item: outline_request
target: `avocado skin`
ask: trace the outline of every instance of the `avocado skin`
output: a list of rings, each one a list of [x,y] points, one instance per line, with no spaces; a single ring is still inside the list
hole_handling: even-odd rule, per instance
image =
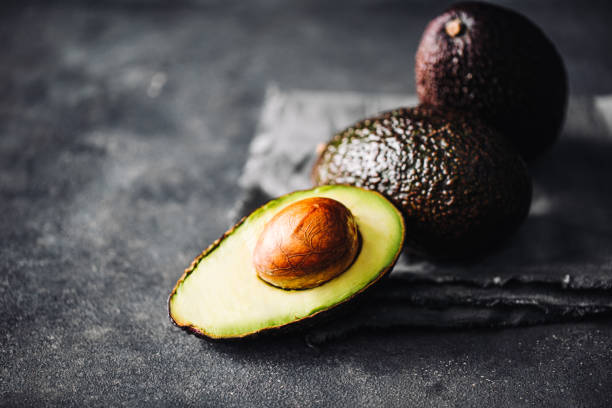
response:
[[[490,4],[475,2],[467,2],[454,5],[430,22],[423,35],[417,52],[415,68],[417,91],[421,103],[458,108],[475,112],[511,140],[526,159],[533,159],[544,151],[556,140],[563,124],[568,98],[568,85],[567,74],[562,60],[554,45],[538,27],[524,16],[508,9]],[[458,17],[464,24],[463,32],[453,38],[445,32],[445,23]]]
[[[378,191],[392,201],[403,212],[406,228],[406,247],[412,252],[438,259],[468,259],[499,243],[517,228],[527,215],[531,200],[532,190],[531,181],[526,164],[510,143],[504,137],[480,120],[468,114],[427,106],[420,106],[415,108],[400,108],[359,122],[339,133],[323,148],[313,168],[312,176],[315,185],[336,184],[347,184]]]

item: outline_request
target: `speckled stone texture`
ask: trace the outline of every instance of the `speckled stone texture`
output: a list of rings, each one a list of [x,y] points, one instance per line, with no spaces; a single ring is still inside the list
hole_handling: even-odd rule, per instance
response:
[[[414,55],[423,27],[448,4],[416,2],[286,2],[268,1],[242,3],[136,1],[3,3],[0,9],[0,36],[3,46],[0,62],[0,363],[0,405],[5,406],[423,406],[611,406],[612,320],[602,319],[510,329],[407,329],[362,331],[317,348],[309,347],[302,336],[263,339],[248,343],[216,344],[190,336],[170,324],[166,310],[166,296],[190,260],[230,226],[226,214],[242,195],[238,183],[268,84],[274,81],[282,88],[414,94]],[[531,17],[557,43],[568,67],[571,89],[575,95],[612,93],[612,56],[608,51],[610,9],[607,3],[541,2],[504,2]],[[609,163],[606,148],[579,151],[586,166]],[[555,189],[564,190],[565,165],[552,161],[559,176]],[[588,251],[573,245],[567,236],[562,251]],[[576,214],[589,210],[589,198]]]

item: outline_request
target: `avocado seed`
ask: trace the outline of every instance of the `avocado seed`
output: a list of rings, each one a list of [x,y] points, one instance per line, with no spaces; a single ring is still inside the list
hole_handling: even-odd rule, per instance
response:
[[[359,250],[359,235],[356,222],[349,209],[339,202],[328,198],[316,197],[298,201],[281,210],[266,224],[255,247],[253,261],[256,272],[261,279],[275,286],[285,289],[304,289],[316,287],[328,281],[342,273],[352,264]]]

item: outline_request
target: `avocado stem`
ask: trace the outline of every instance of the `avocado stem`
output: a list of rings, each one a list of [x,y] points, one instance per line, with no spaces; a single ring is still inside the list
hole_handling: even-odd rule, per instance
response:
[[[461,19],[457,17],[449,21],[445,24],[445,30],[448,35],[452,38],[456,37],[464,32],[465,25]]]

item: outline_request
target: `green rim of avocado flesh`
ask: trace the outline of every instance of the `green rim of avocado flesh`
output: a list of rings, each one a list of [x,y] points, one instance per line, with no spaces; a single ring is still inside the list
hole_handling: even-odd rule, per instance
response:
[[[336,185],[294,192],[273,200],[264,205],[239,222],[199,255],[185,271],[170,294],[168,301],[169,316],[176,325],[200,336],[213,339],[225,339],[242,338],[294,324],[319,315],[353,298],[367,289],[387,273],[394,265],[402,249],[405,230],[403,218],[399,210],[379,193],[352,186]],[[286,290],[273,287],[258,278],[252,263],[252,254],[258,238],[267,222],[278,212],[294,202],[311,197],[327,197],[338,201],[346,206],[354,216],[361,236],[361,248],[355,260],[348,269],[333,279],[315,288],[300,290]]]

